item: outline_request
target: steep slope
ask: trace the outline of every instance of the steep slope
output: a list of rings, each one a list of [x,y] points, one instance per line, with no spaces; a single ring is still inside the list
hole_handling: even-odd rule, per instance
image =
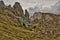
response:
[[[4,1],[0,1],[1,6],[0,7],[0,40],[28,40],[26,39],[30,40],[31,37],[34,33],[34,31],[31,31],[31,28],[30,30],[26,28],[25,24],[27,23],[26,19],[24,18],[24,14],[22,9],[20,5],[18,5],[20,4],[16,2],[14,6],[15,7],[11,7],[9,4],[9,6],[5,6],[3,2]],[[23,24],[24,22],[24,26]],[[3,7],[3,5],[4,5],[4,6]],[[28,26],[28,25],[27,24],[27,26]],[[32,40],[33,40],[33,39],[32,38]]]
[[[30,37],[34,32],[26,29],[22,27],[20,27],[20,26],[17,22],[12,19],[12,17],[10,17],[6,15],[5,15],[2,13],[0,13],[0,40],[25,40],[30,39]]]
[[[38,32],[40,29],[41,32],[50,38],[55,38],[60,36],[60,16],[58,15],[53,14],[49,13],[45,13],[37,12],[31,17],[31,21],[34,25],[35,23],[36,28],[39,28]]]
[[[49,13],[45,13],[47,14],[43,13],[39,12],[40,13],[36,13],[32,16],[31,20],[28,20],[27,21],[27,17],[29,19],[29,14],[27,10],[25,10],[25,14],[24,16],[23,10],[20,4],[17,2],[15,4],[12,8],[11,5],[7,6],[4,5],[3,1],[0,1],[1,6],[0,7],[0,40],[60,40],[60,16],[58,15],[53,14]]]
[[[38,27],[34,28],[36,27],[32,28],[32,30],[26,29],[24,27],[20,27],[18,23],[12,20],[11,17],[8,16],[3,14],[4,13],[0,13],[0,40],[52,40],[57,39],[55,40],[60,40],[59,34],[56,38],[55,35],[57,34],[55,34],[53,38],[53,36],[51,37],[50,38],[51,34],[48,38],[48,34],[45,33],[44,35],[44,26]],[[43,25],[42,23],[41,25]],[[42,27],[42,28],[41,29],[41,27]],[[43,30],[42,31],[42,29],[43,29]],[[56,33],[56,32],[55,31],[55,33]]]
[[[23,17],[22,15],[25,15],[23,14],[23,10],[21,14],[21,10],[23,9],[21,7],[17,7],[17,6],[20,6],[19,3],[16,2],[16,4],[14,6],[15,6],[16,10],[9,5],[9,6],[6,6],[4,4],[2,4],[3,3],[3,1],[0,1],[1,6],[0,6],[0,40],[25,40],[29,38],[30,39],[30,37],[29,36],[32,35],[32,33],[35,33],[24,28],[23,25],[20,24],[24,22],[19,22],[22,21]],[[22,18],[22,19],[19,18]],[[16,6],[16,5],[18,5]],[[31,34],[29,35],[29,34]],[[3,5],[4,5],[4,6]],[[2,8],[3,7],[3,8]],[[20,9],[19,8],[20,8]],[[19,10],[19,11],[18,10]],[[18,11],[18,12],[17,11]],[[19,20],[20,19],[20,20]],[[19,21],[18,21],[19,20]]]

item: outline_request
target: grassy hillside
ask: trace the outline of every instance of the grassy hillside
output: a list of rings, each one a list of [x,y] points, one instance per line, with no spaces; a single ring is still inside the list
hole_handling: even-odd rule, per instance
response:
[[[37,26],[36,28],[32,28],[32,30],[28,30],[24,28],[19,26],[19,24],[17,22],[13,21],[13,19],[11,17],[8,16],[3,14],[3,13],[0,13],[0,40],[60,40],[60,36],[54,38],[54,37],[48,37],[48,34],[44,34],[42,31],[44,31],[44,30],[42,30],[43,29],[45,28],[41,26],[39,29]],[[41,24],[42,26],[43,24]],[[42,28],[41,27],[42,27]],[[40,30],[41,29],[41,30]],[[40,31],[39,30],[40,30]],[[41,31],[42,30],[42,31]]]
[[[33,32],[34,34],[34,32],[27,30],[21,27],[19,27],[18,23],[14,21],[8,16],[7,16],[2,13],[0,13],[0,40],[19,40],[28,39],[26,37],[32,34]]]
[[[46,13],[39,13],[41,12],[35,13],[36,14],[32,16],[32,21],[31,19],[30,21],[31,18],[29,18],[29,14],[27,10],[25,10],[25,15],[22,8],[20,4],[21,3],[16,2],[13,6],[12,8],[11,5],[7,6],[6,7],[3,1],[0,1],[0,40],[60,40],[60,16],[57,15],[57,16],[53,14],[49,13],[44,14]]]

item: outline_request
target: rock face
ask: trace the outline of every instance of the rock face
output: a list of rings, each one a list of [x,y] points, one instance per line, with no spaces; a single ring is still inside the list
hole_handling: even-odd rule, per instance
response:
[[[0,1],[0,8],[3,8],[5,5],[3,1]]]
[[[28,21],[29,19],[29,13],[26,9],[25,11],[25,16]]]
[[[60,16],[59,15],[51,14],[51,13],[41,13],[41,12],[37,12],[31,17],[31,22],[36,25],[37,28],[40,28],[41,30],[44,30],[44,31],[42,31],[45,34],[47,32],[48,35],[47,36],[52,37],[52,35],[54,35],[57,36],[58,34],[60,34],[60,31],[59,31],[60,30],[59,27],[60,27]],[[56,32],[53,34],[54,31]],[[55,34],[55,33],[57,33]],[[59,31],[59,32],[58,31]],[[50,35],[50,36],[49,35]]]
[[[23,10],[20,4],[21,3],[16,2],[13,7],[16,12],[18,15],[19,16],[24,16]]]
[[[31,21],[35,20],[35,19],[42,20],[43,21],[44,18],[44,22],[45,20],[55,20],[56,19],[57,20],[56,18],[58,18],[59,19],[59,15],[53,14],[52,13],[41,13],[41,12],[36,12],[36,13],[34,13],[34,15],[31,17]],[[54,18],[55,18],[55,19]]]
[[[22,8],[19,2],[16,2],[13,6],[12,8],[11,5],[6,6],[6,4],[5,6],[3,1],[0,1],[1,6],[0,7],[1,8],[0,11],[2,13],[5,15],[9,16],[9,18],[10,16],[12,20],[16,22],[21,26],[28,27],[29,23],[28,20],[29,22],[29,14],[27,10],[25,10],[25,14],[26,12],[25,16]],[[23,26],[23,24],[24,24],[24,25]]]
[[[0,1],[0,11],[4,9],[5,5],[3,1]]]

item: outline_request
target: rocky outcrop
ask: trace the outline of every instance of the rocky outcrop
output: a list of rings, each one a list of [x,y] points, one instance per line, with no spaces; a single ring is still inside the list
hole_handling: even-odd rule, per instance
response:
[[[37,28],[41,28],[39,30],[41,30],[42,33],[44,33],[44,35],[49,34],[47,35],[48,37],[53,37],[54,36],[55,38],[57,35],[60,34],[60,32],[58,32],[60,29],[58,27],[60,27],[60,16],[59,15],[53,14],[52,13],[41,13],[41,12],[37,12],[31,17],[31,22],[36,25],[35,25]],[[53,34],[54,31],[56,32]],[[42,31],[43,29],[44,31]],[[46,34],[45,33],[46,33]],[[56,34],[55,34],[56,33]],[[53,36],[52,35],[53,35]],[[55,35],[55,36],[54,35]]]
[[[45,13],[39,12],[35,12],[33,16],[31,16],[31,21],[36,20],[34,19],[42,20],[42,22],[44,18],[44,21],[47,20],[55,20],[57,17],[59,20],[59,15],[54,14],[50,13]],[[55,19],[54,19],[54,18],[55,18]]]
[[[1,13],[3,13],[3,15],[5,15],[11,17],[11,19],[19,24],[19,26],[22,26],[26,28],[28,28],[28,25],[30,25],[30,23],[29,23],[29,14],[27,10],[25,10],[25,16],[23,10],[19,2],[17,2],[13,5],[13,7],[11,7],[11,5],[8,5],[8,6],[4,5],[4,2],[3,1],[0,1],[1,6],[0,7],[1,9],[0,10]],[[4,7],[4,8],[1,8],[1,7]],[[2,9],[3,9],[3,10]],[[9,21],[9,20],[8,21]],[[31,26],[30,27],[31,27]]]
[[[26,9],[25,11],[25,17],[28,18],[29,18],[29,13]]]
[[[6,6],[3,2],[4,1],[0,1],[0,4],[2,4],[0,7],[0,36],[1,40],[41,40],[39,39],[43,40],[47,39],[45,40],[50,40],[59,39],[60,40],[60,15],[57,15],[50,13],[35,12],[34,14],[30,19],[29,17],[29,13],[26,9],[25,11],[25,15],[24,16],[23,10],[20,4],[21,3],[16,2],[12,8],[11,5]],[[5,6],[2,6],[3,5]]]
[[[3,1],[0,1],[0,9],[2,9],[6,6],[5,5]]]
[[[26,20],[29,20],[29,13],[26,9],[25,11],[25,14]]]
[[[22,8],[20,4],[21,3],[16,2],[13,7],[16,12],[18,15],[19,16],[24,16],[24,13]]]

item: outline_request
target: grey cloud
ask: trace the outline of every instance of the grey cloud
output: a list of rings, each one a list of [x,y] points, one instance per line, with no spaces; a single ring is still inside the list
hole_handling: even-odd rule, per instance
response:
[[[60,1],[58,0],[3,0],[7,6],[8,5],[11,4],[13,6],[14,3],[16,2],[20,2],[23,8],[25,9],[31,7],[38,5],[42,5],[40,4],[45,5],[47,5],[45,6],[53,4],[57,1]]]

